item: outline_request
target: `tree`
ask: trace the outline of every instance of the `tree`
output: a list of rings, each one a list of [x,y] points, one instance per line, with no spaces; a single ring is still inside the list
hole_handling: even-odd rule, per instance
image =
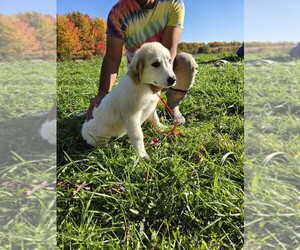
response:
[[[82,15],[80,19],[81,23],[80,24],[81,27],[79,29],[79,36],[82,47],[82,55],[87,58],[89,58],[94,54],[95,42],[95,35],[93,32],[92,22],[91,18],[87,15]]]
[[[28,23],[29,26],[35,30],[36,35],[37,46],[38,44],[37,50],[35,54],[38,56],[51,56],[55,55],[56,51],[56,37],[55,20],[52,16],[48,15],[43,15],[39,13],[35,12],[26,12],[18,15],[18,18],[24,22]]]
[[[80,53],[81,57],[89,58],[94,54],[95,42],[95,35],[93,32],[93,27],[91,18],[87,15],[83,15],[83,14],[77,11],[67,14],[67,18],[74,23],[74,26],[78,29],[79,35],[79,40],[81,44],[81,49]]]
[[[79,38],[79,31],[77,27],[75,27],[74,23],[66,16],[57,15],[57,55],[59,59],[64,59],[77,56],[80,54],[82,47]]]
[[[188,48],[187,44],[188,43],[182,42],[178,44],[178,48],[177,48],[179,52],[188,52]]]
[[[3,59],[19,59],[30,58],[35,55],[35,51],[37,50],[38,44],[36,38],[36,32],[34,28],[30,26],[28,22],[22,19],[15,15],[11,16],[0,15],[0,54]]]
[[[102,55],[105,53],[106,45],[106,35],[105,33],[107,25],[106,24],[105,20],[97,17],[93,20],[93,32],[95,36],[95,45],[94,52],[95,50],[95,55]]]
[[[206,44],[201,46],[198,48],[197,54],[198,53],[202,54],[206,54],[210,53],[211,50],[210,45]]]
[[[91,58],[98,55],[102,55],[105,53],[106,45],[106,36],[105,32],[107,26],[105,20],[98,18],[93,19],[88,16],[76,11],[67,14],[63,16],[58,16],[58,24],[57,28],[58,32],[57,44],[58,48],[58,55],[59,59],[62,59],[70,57]],[[71,46],[65,43],[73,43],[73,45]],[[70,47],[74,47],[75,50],[72,51]]]

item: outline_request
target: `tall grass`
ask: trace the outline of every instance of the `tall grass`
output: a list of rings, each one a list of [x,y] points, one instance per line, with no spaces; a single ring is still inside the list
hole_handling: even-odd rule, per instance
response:
[[[143,127],[146,148],[151,158],[151,162],[145,162],[137,157],[127,136],[111,142],[105,149],[88,147],[80,136],[80,128],[84,119],[75,115],[88,108],[89,100],[95,95],[98,85],[98,78],[101,61],[97,60],[80,62],[63,62],[58,64],[58,176],[58,248],[63,249],[209,249],[241,249],[243,245],[243,82],[243,64],[231,64],[220,67],[213,66],[213,61],[226,55],[199,55],[195,57],[200,66],[195,85],[182,105],[182,111],[187,119],[187,124],[179,128],[183,135],[164,137],[157,135],[149,123]],[[163,106],[159,106],[159,115],[164,118],[163,122],[172,125],[165,119],[167,115]],[[120,75],[127,69],[123,60]],[[155,136],[159,140],[154,145],[150,143]],[[227,55],[227,59],[237,60],[234,56]]]
[[[299,155],[300,150],[299,143],[299,133],[300,125],[299,120],[300,102],[298,97],[300,92],[299,81],[300,63],[283,54],[269,54],[250,55],[245,64],[245,169],[245,239],[247,249],[298,249],[300,241],[299,228]],[[261,58],[269,58],[278,62],[277,64],[258,67],[248,63]]]
[[[45,61],[39,62],[18,61],[14,62],[0,62],[0,69],[0,103],[0,188],[0,249],[53,249],[56,244],[56,195],[55,191],[56,169],[56,159],[55,148],[48,145],[39,135],[39,129],[47,116],[34,116],[39,112],[49,110],[55,98],[55,62]]]

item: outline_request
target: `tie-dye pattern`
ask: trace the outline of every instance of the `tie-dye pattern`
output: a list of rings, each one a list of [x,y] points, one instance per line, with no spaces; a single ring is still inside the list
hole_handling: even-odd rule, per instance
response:
[[[106,34],[113,37],[124,40],[124,44],[127,52],[127,58],[129,63],[134,53],[143,43],[154,41],[161,42],[165,28],[171,26],[183,29],[184,13],[184,5],[183,0],[156,0],[155,7],[152,9],[142,9],[135,0],[119,0],[117,4],[115,4],[108,15],[107,24],[107,29]]]

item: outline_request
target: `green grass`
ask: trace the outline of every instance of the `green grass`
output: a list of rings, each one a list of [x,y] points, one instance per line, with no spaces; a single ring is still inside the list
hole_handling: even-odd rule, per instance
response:
[[[243,190],[244,131],[243,118],[243,64],[239,65],[232,64],[221,67],[212,66],[215,60],[224,57],[235,60],[232,55],[197,55],[196,59],[199,65],[199,72],[196,79],[195,85],[189,93],[181,108],[187,119],[187,124],[179,128],[182,132],[181,136],[162,137],[156,134],[150,124],[145,124],[143,128],[146,148],[151,158],[150,162],[143,161],[137,157],[127,136],[112,142],[104,149],[88,147],[80,136],[80,127],[84,119],[76,116],[80,112],[86,110],[98,87],[100,60],[77,62],[58,62],[58,86],[57,90],[58,106],[58,147],[57,151],[58,167],[57,177],[58,235],[58,249],[241,249],[243,245],[243,217],[244,213]],[[157,136],[160,143],[152,147],[148,141]],[[159,109],[160,116],[167,117],[164,108],[160,104]],[[120,76],[126,71],[126,63],[122,61]]]
[[[56,158],[55,149],[42,140],[39,134],[39,130],[46,117],[35,117],[36,113],[49,110],[55,98],[55,63],[48,61],[37,62],[23,61],[16,62],[0,62],[0,98],[1,102],[0,109],[1,116],[0,121],[0,203],[0,249],[52,249],[56,243],[55,235],[56,229],[56,199],[55,188]]]
[[[299,81],[300,63],[280,54],[269,53],[265,55],[246,55],[245,80],[245,116],[244,120],[243,82],[244,66],[232,64],[221,67],[212,66],[215,60],[221,58],[236,60],[231,54],[203,55],[195,56],[200,67],[195,85],[182,105],[182,111],[187,119],[187,124],[179,128],[182,132],[182,136],[160,137],[148,123],[143,127],[146,148],[151,157],[150,163],[138,159],[127,137],[115,140],[106,149],[92,148],[86,145],[80,136],[80,127],[84,118],[75,117],[80,112],[86,110],[97,89],[100,60],[77,62],[62,62],[57,64],[58,136],[57,156],[53,148],[45,143],[39,136],[37,131],[45,118],[32,116],[37,112],[49,109],[52,103],[55,66],[48,62],[0,62],[1,105],[0,130],[1,139],[0,148],[0,249],[52,249],[55,243],[56,217],[56,208],[54,187],[55,177],[55,162],[57,158],[57,241],[59,249],[242,249],[244,242],[243,226],[245,217],[245,249],[297,249],[300,242],[297,222],[299,218],[299,107]],[[274,65],[256,67],[249,63],[260,58],[269,58],[281,62]],[[156,136],[160,143],[152,147],[148,142]],[[161,104],[158,111],[161,117],[167,116]],[[125,72],[126,66],[123,60],[120,75]],[[244,159],[245,163],[245,206],[244,201]],[[244,144],[244,122],[245,126],[245,149]],[[163,123],[171,124],[164,118]]]
[[[300,240],[299,229],[299,183],[300,171],[299,167],[300,153],[299,137],[300,123],[300,103],[299,99],[300,89],[299,79],[300,67],[300,61],[294,61],[290,58],[281,54],[253,55],[246,56],[245,71],[245,169],[245,240],[247,249],[282,249],[299,249]],[[248,63],[261,58],[271,58],[279,63],[275,65],[268,65],[256,67]]]

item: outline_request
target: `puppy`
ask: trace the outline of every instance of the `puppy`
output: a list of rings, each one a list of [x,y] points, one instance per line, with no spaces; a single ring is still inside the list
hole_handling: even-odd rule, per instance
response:
[[[144,145],[142,128],[141,127],[145,120],[153,120],[156,127],[165,127],[159,121],[156,111],[156,107],[159,100],[158,95],[161,89],[170,87],[176,85],[176,77],[173,71],[171,61],[171,56],[169,50],[159,43],[154,42],[144,44],[136,52],[130,64],[127,72],[122,78],[116,88],[115,88],[103,98],[100,105],[93,110],[93,119],[84,122],[82,129],[82,135],[88,144],[95,146],[102,146],[106,144],[111,137],[119,137],[127,133],[139,157],[144,158],[149,158]]]

